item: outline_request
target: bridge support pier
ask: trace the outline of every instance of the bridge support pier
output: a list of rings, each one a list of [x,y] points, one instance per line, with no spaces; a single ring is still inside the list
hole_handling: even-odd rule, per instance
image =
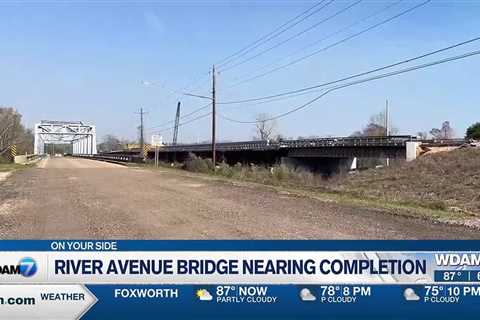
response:
[[[406,161],[412,161],[416,159],[418,154],[418,150],[420,145],[420,142],[409,141],[407,142],[406,143]]]

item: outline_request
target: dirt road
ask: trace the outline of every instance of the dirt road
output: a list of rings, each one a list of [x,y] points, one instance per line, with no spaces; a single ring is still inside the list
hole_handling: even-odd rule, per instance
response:
[[[238,186],[206,178],[191,176],[172,170],[152,170],[124,167],[91,160],[64,158],[53,158],[43,162],[37,167],[15,172],[0,183],[0,238],[29,238],[38,239],[77,238],[180,239],[387,239],[480,238],[480,232],[470,229],[393,215],[371,209],[358,208],[280,193],[265,187],[252,184]]]

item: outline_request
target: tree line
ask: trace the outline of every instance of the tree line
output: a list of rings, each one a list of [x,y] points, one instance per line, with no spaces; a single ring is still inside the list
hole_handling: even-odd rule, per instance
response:
[[[0,106],[0,162],[10,158],[9,150],[11,146],[15,145],[17,150],[17,154],[33,153],[34,135],[32,129],[25,127],[22,123],[22,115],[14,108]],[[278,140],[283,138],[279,132],[277,122],[268,120],[270,118],[268,114],[263,113],[256,116],[257,122],[255,128],[255,134],[254,139],[259,140]],[[385,118],[385,113],[381,112],[373,115],[362,129],[353,133],[352,136],[382,136],[387,134]],[[120,139],[113,135],[109,134],[104,137],[102,142],[98,146],[98,152],[107,152],[125,149],[127,144],[134,142]],[[454,131],[449,121],[444,121],[439,128],[432,128],[429,132],[430,136],[436,139],[450,139],[455,137]],[[480,122],[476,122],[466,129],[465,139],[480,140]],[[394,125],[389,124],[389,128],[388,132],[391,136],[396,134],[400,131]],[[420,138],[427,139],[429,135],[425,132],[420,132],[417,134]]]
[[[387,125],[386,112],[379,112],[379,113],[372,115],[366,125],[360,130],[354,131],[350,136],[361,136],[365,137],[395,135],[399,133],[399,129],[390,123]],[[266,120],[271,118],[268,114],[262,113],[257,115],[255,128],[256,134],[253,138],[255,140],[269,140],[273,141],[281,139],[282,135],[278,131],[278,123],[274,120]],[[455,132],[449,121],[444,121],[439,128],[432,128],[428,133],[425,131],[416,133],[418,137],[425,140],[431,137],[436,140],[453,139],[455,138]],[[470,140],[480,140],[480,122],[478,122],[473,124],[466,130],[465,139]],[[305,138],[318,138],[318,136],[309,136]],[[298,137],[298,139],[302,139],[306,137]]]

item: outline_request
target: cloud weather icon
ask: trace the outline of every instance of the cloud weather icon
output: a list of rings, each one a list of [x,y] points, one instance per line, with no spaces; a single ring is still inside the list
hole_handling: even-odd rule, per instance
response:
[[[311,292],[308,288],[303,288],[300,292],[300,299],[303,301],[315,301],[316,299],[316,298]]]
[[[408,288],[406,289],[405,289],[403,294],[406,301],[416,301],[420,300],[420,298],[415,292],[412,288]]]
[[[211,301],[213,299],[212,295],[207,291],[209,290],[203,289],[199,289],[198,291],[197,289],[196,296],[200,299],[198,300],[205,301]]]

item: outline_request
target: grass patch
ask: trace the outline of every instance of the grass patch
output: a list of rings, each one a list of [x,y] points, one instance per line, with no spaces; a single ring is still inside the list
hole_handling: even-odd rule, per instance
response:
[[[238,164],[233,166],[220,162],[214,172],[211,159],[204,159],[191,155],[185,164],[163,164],[164,167],[181,168],[188,171],[205,174],[224,180],[235,180],[258,183],[326,201],[333,201],[349,205],[383,209],[389,212],[447,222],[459,223],[480,216],[480,149],[467,149],[422,157],[415,161],[385,168],[368,170],[351,175],[340,175],[328,180],[305,170],[293,169],[281,165],[270,167]]]
[[[437,210],[444,210],[458,213],[463,212],[480,215],[480,148],[467,148],[424,156],[412,162],[404,163],[400,165],[376,170],[368,170],[344,179],[335,179],[329,187],[341,192],[352,192],[361,197],[370,197],[379,198],[389,201],[415,203],[420,206]]]
[[[243,165],[239,163],[233,166],[231,166],[224,162],[218,163],[215,171],[211,159],[204,159],[191,154],[185,163],[182,168],[191,172],[211,174],[212,175],[246,181],[256,182],[268,185],[292,185],[318,187],[322,185],[324,179],[320,176],[304,170],[298,169],[292,169],[282,165],[278,165],[270,167],[252,164],[248,165]]]
[[[7,164],[4,163],[0,163],[0,172],[5,172],[12,171],[24,168],[27,166],[25,165],[9,163]]]
[[[414,202],[402,201],[390,201],[380,198],[374,198],[361,196],[352,192],[333,190],[322,186],[312,187],[289,183],[271,183],[272,180],[255,181],[252,177],[242,178],[238,178],[236,171],[231,167],[228,169],[222,165],[219,165],[215,174],[211,172],[207,174],[200,173],[198,177],[223,183],[251,187],[253,183],[281,194],[287,194],[295,196],[309,198],[328,203],[335,203],[356,208],[377,209],[389,214],[418,218],[453,224],[466,224],[473,216],[465,212],[455,212],[439,209]],[[164,168],[171,168],[170,165],[165,165]],[[185,174],[190,177],[190,172]],[[248,170],[244,167],[243,170]],[[257,169],[255,173],[258,174]]]

